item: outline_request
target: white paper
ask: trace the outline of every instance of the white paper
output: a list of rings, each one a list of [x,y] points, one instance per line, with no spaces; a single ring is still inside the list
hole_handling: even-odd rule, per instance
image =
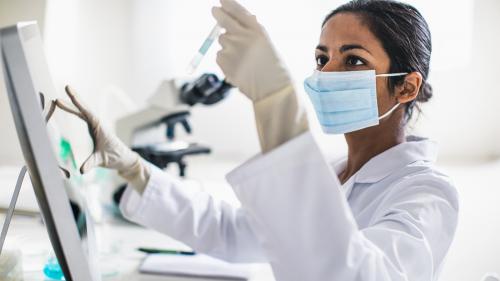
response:
[[[197,254],[192,256],[184,255],[156,254],[151,254],[143,262],[140,268],[141,273],[168,275],[205,278],[218,278],[228,280],[249,280],[252,274],[252,270],[253,266],[250,264],[233,264],[202,254]]]

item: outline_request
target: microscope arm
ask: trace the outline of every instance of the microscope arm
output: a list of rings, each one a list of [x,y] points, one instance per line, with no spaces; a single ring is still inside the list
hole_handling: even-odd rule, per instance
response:
[[[182,111],[182,109],[178,110],[173,109],[169,111],[164,108],[156,107],[152,106],[142,110],[129,115],[118,120],[116,124],[116,129],[117,135],[127,146],[131,147],[133,144],[134,133],[144,128],[150,127],[157,124],[165,115],[172,114]]]

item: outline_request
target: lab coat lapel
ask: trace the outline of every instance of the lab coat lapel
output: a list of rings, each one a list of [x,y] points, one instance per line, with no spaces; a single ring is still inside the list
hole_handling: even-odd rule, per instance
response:
[[[342,157],[344,158],[339,159],[332,164],[333,168],[337,176],[345,170],[347,162],[347,157]],[[355,175],[352,176],[352,177],[347,180],[343,185],[342,183],[342,190],[348,199],[353,187]]]
[[[436,162],[438,148],[436,143],[424,138],[413,136],[409,136],[405,142],[395,146],[370,159],[362,168],[342,185],[342,189],[346,197],[349,198],[353,188],[356,183],[368,183],[368,184],[377,182],[388,176],[392,173],[408,165],[417,161]],[[337,176],[345,169],[347,162],[347,157],[343,157],[336,160],[332,165]]]
[[[393,173],[417,161],[431,162],[435,162],[437,158],[438,147],[436,143],[427,139],[413,136],[409,136],[406,142],[402,143],[391,148],[372,158],[355,174],[355,183],[374,183],[383,179]]]

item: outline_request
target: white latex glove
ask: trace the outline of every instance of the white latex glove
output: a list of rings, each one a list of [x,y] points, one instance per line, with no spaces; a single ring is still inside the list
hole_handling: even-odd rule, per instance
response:
[[[83,120],[87,123],[89,132],[92,138],[94,146],[93,152],[85,161],[79,169],[82,174],[87,172],[96,167],[103,167],[117,170],[119,174],[129,182],[141,195],[146,186],[150,176],[150,169],[147,163],[144,162],[138,154],[134,152],[123,143],[113,134],[103,128],[100,123],[97,117],[95,117],[87,107],[85,107],[76,94],[69,86],[65,87],[66,92],[76,109],[61,100],[56,100],[56,105],[63,110],[75,115]]]
[[[219,37],[219,42],[222,48],[217,55],[217,62],[226,77],[227,81],[236,87],[249,98],[255,102],[286,87],[292,83],[288,71],[281,61],[270,40],[265,29],[257,21],[256,17],[248,12],[244,7],[232,0],[221,0],[221,7],[213,7],[212,13],[218,23],[226,32]]]
[[[258,22],[255,16],[250,13],[234,0],[221,0],[221,7],[214,7],[211,12],[220,26],[227,31],[219,37],[219,42],[222,48],[217,55],[217,62],[226,77],[227,81],[235,86],[253,102],[257,128],[262,152],[266,153],[309,129],[306,114],[299,104],[292,81],[286,68],[280,59],[264,28]]]

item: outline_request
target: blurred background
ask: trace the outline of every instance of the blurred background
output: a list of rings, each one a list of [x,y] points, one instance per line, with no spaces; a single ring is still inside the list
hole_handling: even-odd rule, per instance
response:
[[[500,58],[497,54],[500,45],[500,0],[468,0],[446,1],[415,0],[405,1],[417,7],[428,21],[433,37],[433,49],[430,82],[434,89],[434,96],[429,103],[423,106],[423,113],[408,128],[410,133],[430,137],[440,144],[440,166],[455,179],[462,200],[459,229],[441,280],[479,280],[487,271],[500,272],[500,195],[500,186],[497,181],[500,170],[500,90],[496,84],[499,73]],[[194,76],[186,76],[185,68],[214,24],[210,10],[218,1],[130,0],[0,0],[0,26],[6,26],[22,20],[37,20],[41,29],[51,73],[61,97],[66,84],[72,85],[108,126],[113,127],[116,119],[142,107],[163,80],[171,78],[192,78],[205,72],[221,73],[214,61],[217,47],[211,49]],[[326,13],[346,1],[289,1],[241,0],[257,17],[266,28],[294,77],[302,100],[307,105],[312,128],[326,154],[334,156],[344,154],[346,147],[342,136],[326,136],[321,133],[310,104],[302,90],[302,80],[314,70],[314,48],[319,37],[321,23]],[[212,147],[212,153],[206,158],[214,162],[241,163],[259,151],[251,104],[235,90],[223,101],[211,107],[196,106],[191,109],[192,138]],[[0,131],[2,135],[0,150],[0,165],[20,165],[22,160],[6,97],[3,82],[0,78]],[[79,120],[69,118],[64,133],[71,136],[77,159],[82,159],[93,149],[85,127]]]

